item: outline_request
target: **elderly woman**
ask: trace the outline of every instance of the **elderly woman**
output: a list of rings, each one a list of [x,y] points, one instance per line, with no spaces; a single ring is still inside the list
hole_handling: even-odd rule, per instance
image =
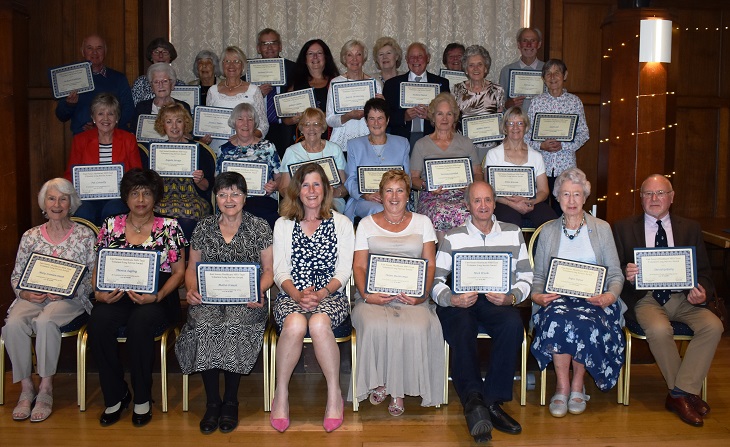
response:
[[[213,52],[209,50],[201,50],[196,56],[194,61],[192,71],[198,76],[194,80],[189,82],[188,85],[195,85],[200,86],[200,100],[201,104],[207,104],[206,100],[208,91],[210,87],[217,84],[217,77],[221,77],[222,73],[218,56]]]
[[[155,251],[160,253],[158,289],[157,294],[145,294],[130,290],[115,289],[109,292],[97,290],[95,294],[96,301],[87,327],[89,344],[99,369],[99,378],[106,408],[101,414],[100,422],[103,427],[116,423],[120,419],[122,411],[134,400],[132,420],[134,426],[145,426],[152,418],[151,395],[155,332],[161,327],[166,327],[176,322],[180,307],[177,289],[183,283],[185,268],[184,246],[188,243],[175,219],[155,216],[153,210],[163,195],[163,181],[157,173],[151,170],[133,169],[124,175],[121,182],[121,195],[130,209],[129,213],[107,218],[101,227],[96,247],[97,251],[106,248],[120,248]],[[121,327],[126,327],[127,348],[133,391],[133,395],[124,379],[124,368],[118,356],[117,338]]]
[[[532,136],[533,129],[528,127],[525,137],[525,141],[532,149],[539,150],[545,162],[549,188],[553,191],[555,180],[559,174],[568,169],[577,166],[575,152],[581,148],[589,138],[589,132],[582,102],[578,97],[567,92],[563,85],[568,75],[567,67],[561,59],[549,59],[542,68],[542,76],[548,91],[532,99],[528,112],[530,122],[534,123],[536,113],[578,114],[578,120],[574,139],[569,142],[562,142],[552,139],[541,141],[533,141]],[[558,202],[553,200],[551,204],[558,216],[562,207]]]
[[[333,205],[336,211],[343,214],[345,207],[345,198],[347,194],[347,190],[344,185],[346,178],[346,161],[341,148],[334,143],[326,140],[321,137],[326,128],[325,115],[319,108],[307,108],[302,114],[298,126],[299,131],[305,139],[287,148],[281,163],[281,181],[278,189],[283,193],[290,183],[291,177],[288,169],[290,165],[319,159],[326,157],[333,157],[340,179],[342,183],[333,188]]]
[[[120,113],[120,104],[116,97],[108,93],[101,93],[95,97],[91,104],[91,117],[96,127],[74,136],[70,156],[64,177],[72,182],[72,168],[76,165],[110,164],[122,163],[125,170],[142,167],[136,140],[133,134],[116,128]],[[92,222],[96,225],[100,224],[104,218],[110,215],[126,212],[127,208],[123,201],[118,199],[88,200],[82,202],[75,215],[84,218]]]
[[[515,106],[507,110],[502,121],[502,130],[506,136],[502,144],[490,150],[484,159],[483,167],[486,175],[490,166],[516,166],[533,168],[536,191],[534,197],[514,196],[498,197],[494,213],[498,220],[514,224],[523,227],[523,219],[529,219],[533,227],[538,227],[544,223],[557,217],[547,201],[549,194],[548,183],[542,155],[528,146],[524,141],[525,130],[530,127],[529,119],[520,107]]]
[[[362,218],[383,210],[383,199],[379,192],[360,194],[358,180],[358,167],[363,166],[401,166],[408,175],[410,171],[409,155],[410,147],[408,140],[400,136],[385,134],[389,122],[390,112],[387,102],[380,98],[372,98],[366,102],[364,110],[369,135],[356,138],[348,142],[349,161],[347,167],[347,178],[345,185],[350,196],[345,209],[345,213],[353,222],[356,217]]]
[[[21,382],[21,393],[17,405],[12,413],[13,419],[19,421],[30,418],[32,422],[40,422],[48,418],[52,411],[53,378],[55,374],[61,346],[61,335],[59,328],[69,323],[81,314],[92,311],[88,297],[91,291],[91,274],[95,261],[93,232],[87,227],[73,222],[69,217],[80,205],[80,200],[71,183],[59,177],[45,182],[38,195],[38,203],[48,221],[25,232],[21,238],[11,279],[11,284],[16,296],[9,309],[5,325],[2,329],[2,337],[6,344],[8,354],[13,366],[13,383]],[[87,270],[74,294],[69,297],[20,289],[19,282],[28,261],[33,252],[60,258],[86,265]],[[37,395],[32,378],[32,343],[31,334],[36,334],[35,349],[38,373],[41,379]]]
[[[229,118],[228,123],[231,128],[235,130],[235,134],[220,149],[220,155],[217,160],[217,173],[221,173],[224,161],[235,161],[264,163],[268,165],[268,180],[264,187],[266,196],[249,197],[244,206],[244,210],[249,212],[255,216],[265,219],[272,229],[279,216],[278,211],[277,192],[280,179],[280,160],[275,146],[270,142],[255,135],[259,127],[258,121],[259,117],[250,103],[241,103],[234,108]]]
[[[447,45],[444,50],[442,56],[442,62],[445,67],[450,70],[464,71],[463,67],[465,66],[463,56],[466,50],[463,44],[456,42],[452,42]]]
[[[323,423],[324,430],[331,433],[342,424],[344,407],[339,380],[340,353],[332,331],[348,317],[349,305],[344,290],[348,285],[352,267],[354,237],[352,224],[345,216],[332,211],[332,190],[327,181],[326,175],[319,165],[310,162],[297,170],[286,192],[279,219],[274,229],[274,279],[280,291],[274,304],[273,313],[280,336],[278,340],[276,354],[276,388],[270,416],[271,426],[282,433],[289,427],[289,381],[301,354],[303,338],[308,331],[312,339],[316,357],[327,381],[327,401]]]
[[[363,110],[354,110],[344,113],[335,113],[332,89],[330,84],[327,98],[326,117],[327,124],[333,129],[330,140],[340,146],[345,152],[347,148],[347,142],[352,139],[369,134],[365,123]],[[346,42],[343,46],[340,53],[340,61],[346,70],[344,74],[331,80],[331,82],[361,81],[374,78],[363,72],[363,65],[367,59],[367,48],[363,42],[353,39]],[[376,96],[382,97],[382,82],[375,78],[376,90]]]
[[[391,170],[384,174],[379,186],[384,208],[381,212],[366,217],[359,223],[355,244],[353,272],[357,289],[356,301],[352,314],[352,322],[357,331],[357,365],[356,388],[362,394],[352,397],[361,401],[368,397],[372,405],[378,405],[390,394],[391,400],[388,409],[391,416],[401,416],[404,411],[404,395],[422,396],[422,406],[438,406],[443,398],[443,380],[444,348],[442,330],[433,304],[428,298],[428,291],[421,297],[408,296],[403,293],[392,295],[380,293],[366,293],[366,279],[369,254],[376,254],[424,259],[428,260],[425,289],[430,292],[434,277],[436,234],[428,217],[407,211],[406,207],[410,194],[410,177],[402,170]]]
[[[177,58],[177,53],[174,46],[170,42],[163,38],[155,38],[147,47],[145,53],[146,59],[153,64],[162,63],[168,65]],[[134,81],[131,91],[135,107],[142,101],[154,98],[154,89],[149,80],[149,76],[141,75]],[[184,82],[176,79],[176,85],[184,85]]]
[[[417,211],[428,216],[433,223],[440,241],[445,232],[452,228],[463,224],[468,216],[468,212],[464,200],[464,189],[444,190],[441,185],[434,191],[426,191],[426,176],[421,177],[426,159],[441,158],[468,157],[471,163],[473,180],[483,180],[482,168],[472,141],[454,131],[455,122],[459,115],[459,109],[451,93],[444,92],[436,96],[428,106],[428,118],[435,128],[435,132],[418,140],[415,145],[411,156],[410,163],[413,187],[421,190],[417,207]]]
[[[375,64],[380,71],[379,78],[382,83],[398,75],[398,68],[400,68],[403,58],[403,52],[397,41],[391,37],[385,36],[376,40],[373,49],[373,57]]]
[[[504,108],[504,91],[502,87],[486,79],[491,66],[491,58],[488,51],[480,45],[470,45],[463,53],[461,60],[467,80],[455,85],[452,91],[463,117],[468,117],[502,112]],[[496,142],[476,143],[479,160],[483,160],[490,148],[496,146]]]
[[[175,347],[177,356],[184,374],[201,373],[207,397],[206,411],[200,423],[200,431],[205,434],[213,433],[218,427],[223,434],[234,430],[238,423],[238,391],[241,375],[249,373],[255,364],[263,343],[263,335],[268,317],[268,310],[264,305],[265,292],[273,285],[273,264],[272,231],[266,222],[243,210],[247,192],[244,178],[236,172],[225,172],[216,177],[214,189],[220,214],[203,219],[196,228],[191,243],[190,257],[185,276],[187,293],[186,298],[189,305],[187,322],[184,326]],[[198,262],[233,263],[258,263],[261,267],[260,287],[261,295],[259,300],[245,305],[203,304],[201,295],[198,289],[196,267]],[[219,389],[219,376],[222,371],[225,382],[225,390],[222,400]]]
[[[155,63],[149,67],[147,74],[147,78],[152,88],[153,94],[153,98],[143,100],[137,103],[135,110],[137,118],[134,123],[137,123],[140,115],[145,114],[157,115],[163,107],[175,104],[181,104],[190,114],[190,108],[187,103],[174,99],[171,94],[177,82],[177,76],[175,71],[169,64],[161,63]]]
[[[562,217],[546,224],[539,237],[535,257],[532,289],[534,338],[531,350],[542,371],[552,360],[557,378],[556,390],[550,402],[550,413],[555,417],[564,417],[566,413],[579,414],[585,411],[589,396],[585,395],[584,378],[586,371],[590,373],[600,390],[605,391],[616,385],[624,360],[623,317],[626,307],[619,297],[624,281],[611,229],[608,223],[584,212],[583,207],[590,192],[590,183],[583,172],[575,167],[563,172],[556,180],[554,192],[564,213]],[[605,266],[607,270],[604,289],[600,294],[587,298],[579,298],[544,292],[552,257]],[[573,378],[569,378],[572,364]]]

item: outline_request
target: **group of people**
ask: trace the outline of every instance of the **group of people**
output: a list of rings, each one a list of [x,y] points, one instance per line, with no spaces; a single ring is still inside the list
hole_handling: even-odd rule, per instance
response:
[[[13,419],[44,421],[52,412],[52,381],[60,349],[60,327],[87,312],[89,343],[97,363],[105,406],[99,422],[104,426],[116,423],[133,400],[133,425],[146,425],[150,420],[154,331],[177,323],[180,301],[176,290],[184,284],[189,311],[174,349],[184,374],[201,373],[206,393],[206,411],[200,422],[201,433],[230,432],[238,426],[238,387],[241,375],[250,372],[261,350],[270,307],[277,334],[276,385],[269,422],[280,433],[289,429],[289,382],[308,334],[328,385],[322,428],[331,433],[343,423],[344,403],[339,381],[340,358],[333,331],[349,318],[357,333],[356,395],[348,397],[377,405],[389,398],[388,413],[396,418],[405,412],[404,396],[420,396],[422,406],[440,405],[443,391],[444,339],[452,347],[452,381],[462,404],[469,434],[477,441],[490,440],[492,429],[519,434],[522,426],[501,407],[512,399],[513,375],[525,328],[516,305],[531,298],[534,333],[531,350],[542,370],[552,361],[558,382],[549,409],[556,418],[586,410],[585,372],[603,392],[616,386],[624,357],[623,327],[626,310],[642,326],[668,386],[666,407],[688,423],[700,426],[710,407],[697,396],[722,332],[721,322],[703,306],[714,289],[699,225],[668,213],[674,196],[670,181],[658,174],[646,178],[639,191],[645,214],[611,225],[583,211],[592,186],[575,162],[575,153],[589,137],[581,102],[562,87],[568,72],[562,60],[537,61],[541,33],[526,27],[516,35],[521,58],[501,71],[512,68],[541,70],[548,91],[533,98],[506,98],[504,87],[486,80],[492,60],[484,47],[451,45],[443,52],[446,67],[463,70],[468,80],[450,88],[448,79],[426,72],[431,57],[425,45],[414,41],[406,50],[407,73],[398,74],[403,51],[393,38],[379,38],[372,53],[381,72],[374,77],[377,94],[359,110],[335,114],[330,82],[370,79],[362,70],[369,51],[361,41],[349,40],[340,51],[341,75],[327,45],[317,38],[306,43],[294,63],[286,63],[288,86],[254,85],[242,79],[247,57],[237,46],[226,47],[220,59],[209,50],[199,53],[194,66],[208,105],[233,108],[228,122],[234,135],[217,146],[217,159],[191,138],[192,121],[189,109],[169,96],[178,80],[168,63],[177,55],[169,41],[155,40],[147,51],[152,63],[145,80],[135,82],[135,95],[75,93],[59,102],[57,116],[72,119],[74,139],[66,177],[47,181],[37,197],[48,222],[27,231],[21,241],[11,282],[17,295],[2,331],[13,366],[13,380],[23,386]],[[143,163],[133,135],[121,129],[129,115],[125,102],[135,98],[138,112],[157,114],[155,129],[171,142],[197,144],[199,166],[190,178],[163,178]],[[634,247],[695,245],[699,283],[690,291],[636,291]],[[161,252],[160,284],[156,294],[95,290],[96,252],[103,248],[131,248]],[[260,264],[260,297],[247,305],[206,305],[197,284],[197,262],[247,262]],[[455,293],[451,280],[455,252],[508,252],[511,256],[508,293]],[[19,278],[32,251],[82,263],[89,269],[72,299],[18,289]],[[427,260],[423,296],[367,292],[367,262],[371,254]],[[551,258],[555,257],[607,267],[605,288],[593,297],[581,298],[544,292]],[[124,163],[119,199],[81,201],[70,181],[74,164]],[[532,166],[535,172],[535,197],[498,197],[483,175],[488,166]],[[474,181],[464,188],[428,190],[423,166],[426,159],[468,157]],[[532,141],[530,123],[538,112],[578,113],[576,137],[572,142]],[[459,117],[503,112],[504,141],[477,145],[457,131]],[[289,90],[314,87],[317,106],[283,119],[271,114],[273,95]],[[223,169],[225,161],[257,161],[269,165],[263,196],[251,196],[243,175]],[[400,108],[398,93],[402,82],[436,82],[442,91],[428,105]],[[81,47],[94,72],[112,83],[114,71],[102,65],[106,46],[98,36],[89,36]],[[395,166],[382,175],[377,192],[361,193],[357,182],[359,166]],[[673,344],[670,320],[686,322],[696,333],[682,362]],[[258,34],[258,50],[262,57],[279,57],[282,39],[275,30],[265,29]],[[494,339],[488,370],[482,377],[476,342],[479,331]],[[127,385],[115,343],[123,327],[127,338],[132,388]],[[531,268],[521,226],[545,224],[539,236]],[[342,184],[334,185],[316,159],[332,156]],[[31,380],[30,335],[35,333],[40,388]],[[74,214],[100,224],[99,237],[69,218]],[[353,304],[346,297],[352,274],[356,292]],[[265,292],[275,285],[279,292],[269,306]],[[411,190],[420,190],[414,207]],[[292,173],[288,166],[305,163]],[[221,373],[225,392],[218,391]]]

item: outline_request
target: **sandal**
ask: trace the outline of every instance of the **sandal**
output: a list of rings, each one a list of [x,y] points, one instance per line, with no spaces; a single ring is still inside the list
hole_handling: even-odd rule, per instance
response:
[[[552,396],[549,407],[550,414],[554,417],[559,418],[563,417],[567,414],[568,410],[567,404],[568,396],[561,394],[556,394]]]
[[[36,397],[36,401],[32,411],[30,421],[33,422],[41,422],[47,419],[51,415],[52,411],[53,402],[53,398],[51,394],[44,392],[40,392]]]
[[[385,399],[387,395],[386,387],[382,386],[372,390],[369,394],[369,400],[372,405],[378,405],[382,403]]]
[[[581,392],[571,392],[567,404],[568,411],[572,414],[582,414],[586,409],[586,403],[591,397]]]
[[[398,405],[397,400],[397,398],[393,398],[389,406],[388,407],[388,411],[392,417],[398,417],[403,414],[405,410],[403,405]]]
[[[31,414],[31,406],[35,403],[36,396],[33,392],[25,391],[20,394],[19,398],[18,403],[12,412],[13,420],[17,421],[21,421],[25,420],[29,418]]]

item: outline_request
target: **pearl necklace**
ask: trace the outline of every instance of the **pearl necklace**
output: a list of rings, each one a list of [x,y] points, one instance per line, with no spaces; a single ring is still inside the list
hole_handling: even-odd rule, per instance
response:
[[[150,220],[151,217],[148,217],[142,224],[138,226],[133,223],[131,218],[132,217],[128,215],[127,222],[128,222],[134,227],[135,231],[137,234],[141,233],[142,227],[147,224]]]
[[[404,213],[404,214],[399,221],[395,222],[394,222],[390,220],[386,217],[385,213],[383,213],[383,218],[390,224],[395,226],[400,224],[405,220],[407,213]]]
[[[225,86],[229,89],[227,90],[231,91],[241,86],[243,81],[240,79],[238,79],[238,84],[232,87],[228,85],[228,79],[225,80]]]
[[[577,230],[575,234],[571,235],[567,231],[565,215],[562,216],[562,225],[564,234],[571,240],[572,240],[576,237],[577,237],[580,232],[581,229],[585,223],[585,214],[583,214],[583,217]]]

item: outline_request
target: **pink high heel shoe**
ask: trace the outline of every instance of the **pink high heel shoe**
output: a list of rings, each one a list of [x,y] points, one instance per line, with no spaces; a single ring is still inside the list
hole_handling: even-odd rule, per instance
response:
[[[344,399],[342,399],[342,416],[339,418],[324,418],[323,422],[323,426],[326,432],[329,433],[334,431],[338,428],[343,424],[344,414]]]
[[[273,410],[270,414],[270,422],[271,426],[279,432],[284,433],[288,428],[290,424],[289,418],[273,418]],[[275,406],[275,398],[272,402],[272,407]]]

